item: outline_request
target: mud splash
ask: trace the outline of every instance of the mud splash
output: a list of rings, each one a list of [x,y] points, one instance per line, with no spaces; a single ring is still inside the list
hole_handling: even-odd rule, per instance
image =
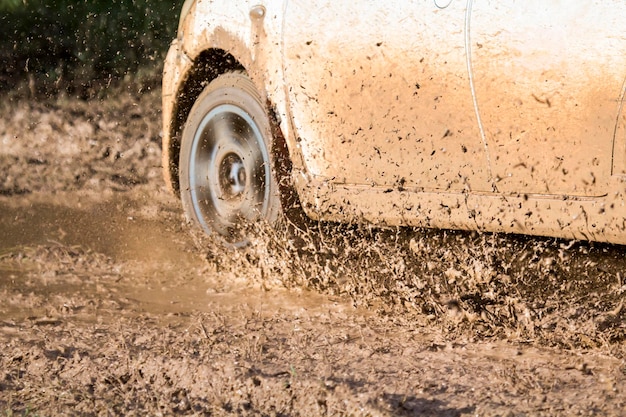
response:
[[[0,150],[0,164],[10,175],[3,189],[24,189],[25,193],[5,192],[0,200],[0,415],[336,415],[377,416],[526,414],[530,415],[623,414],[625,364],[624,260],[622,247],[522,237],[405,229],[372,229],[312,222],[304,230],[260,230],[247,249],[233,252],[190,230],[183,220],[179,202],[165,191],[158,171],[159,151],[143,153],[141,147],[152,149],[154,126],[158,126],[157,95],[147,95],[139,101],[23,103],[16,107],[32,114],[33,126],[15,120],[15,108],[2,114],[0,137],[23,138]],[[74,126],[102,124],[94,144]],[[31,147],[36,124],[44,140]],[[63,151],[88,150],[57,159]]]

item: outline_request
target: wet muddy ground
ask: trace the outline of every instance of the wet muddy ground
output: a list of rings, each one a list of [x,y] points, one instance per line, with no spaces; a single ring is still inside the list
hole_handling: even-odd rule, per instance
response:
[[[262,230],[249,248],[236,251],[223,248],[186,226],[177,200],[166,191],[160,175],[159,91],[132,94],[122,90],[116,97],[90,102],[61,98],[39,102],[13,99],[3,102],[0,123],[0,359],[0,416],[97,415],[343,415],[366,416],[624,415],[626,372],[626,263],[623,247],[548,239],[423,230],[384,230],[321,224],[300,233]]]

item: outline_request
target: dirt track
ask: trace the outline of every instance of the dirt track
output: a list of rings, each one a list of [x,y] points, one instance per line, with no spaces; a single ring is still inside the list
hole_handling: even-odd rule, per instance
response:
[[[290,240],[268,233],[242,252],[226,250],[187,229],[177,200],[166,192],[160,174],[159,91],[138,96],[122,93],[113,100],[87,102],[65,99],[42,102],[4,101],[0,123],[0,163],[3,174],[0,187],[0,415],[353,415],[357,416],[482,415],[623,415],[626,411],[626,312],[623,301],[626,285],[623,247],[554,240],[432,231],[376,230],[320,225],[317,230]]]

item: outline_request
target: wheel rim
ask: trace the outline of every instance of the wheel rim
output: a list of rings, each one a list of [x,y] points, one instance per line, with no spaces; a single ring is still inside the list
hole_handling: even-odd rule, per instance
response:
[[[252,117],[242,109],[232,104],[223,104],[215,107],[204,116],[194,136],[190,158],[189,180],[191,201],[196,217],[202,228],[208,233],[215,231],[224,236],[232,243],[242,239],[242,229],[247,224],[265,216],[268,210],[270,195],[270,162],[263,135]]]

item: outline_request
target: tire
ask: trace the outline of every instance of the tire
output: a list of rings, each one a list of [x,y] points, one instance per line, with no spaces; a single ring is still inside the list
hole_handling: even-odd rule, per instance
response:
[[[247,242],[247,229],[250,224],[263,221],[275,224],[281,211],[280,194],[273,168],[272,141],[270,120],[255,85],[248,77],[240,73],[226,73],[213,80],[199,96],[191,110],[183,130],[179,166],[179,176],[182,204],[187,218],[209,234],[219,234],[229,245],[244,246]]]

